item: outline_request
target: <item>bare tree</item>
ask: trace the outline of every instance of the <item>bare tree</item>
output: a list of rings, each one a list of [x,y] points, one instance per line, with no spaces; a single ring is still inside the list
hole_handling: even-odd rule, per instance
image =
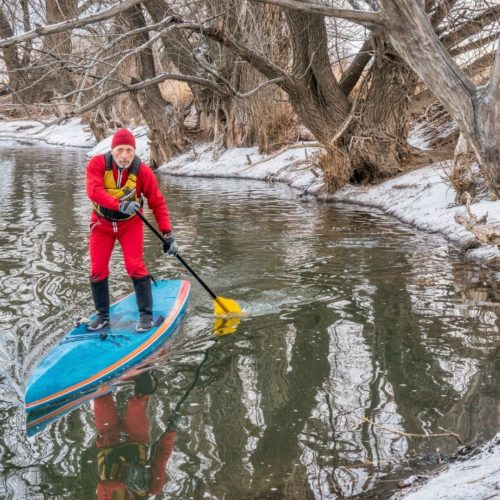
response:
[[[433,9],[430,19],[418,2],[410,0],[379,0],[382,8],[379,12],[366,12],[362,18],[356,11],[340,10],[321,4],[289,0],[261,0],[299,12],[302,15],[320,14],[337,17],[341,16],[355,22],[369,23],[377,37],[385,37],[400,57],[427,86],[432,93],[441,103],[456,122],[465,139],[465,143],[471,147],[488,178],[492,192],[497,196],[500,194],[500,127],[499,82],[500,76],[499,47],[488,85],[476,86],[454,61],[446,49],[453,47],[482,30],[487,25],[498,20],[500,15],[500,5],[495,5],[477,13],[454,29],[443,28],[437,30],[441,35],[441,40],[432,25],[438,25],[444,17],[446,9],[451,7],[455,2],[435,2],[431,0],[425,3],[428,9]],[[408,81],[401,82],[406,86]]]
[[[150,158],[153,168],[158,166],[183,150],[184,144],[183,122],[184,118],[180,113],[176,113],[172,105],[163,98],[158,84],[152,84],[145,88],[130,93],[131,97],[136,106],[137,112],[141,114],[149,129],[148,136],[150,143]],[[132,83],[143,81],[154,78],[157,73],[149,35],[147,31],[143,31],[134,37],[137,45],[143,47],[136,56],[137,70],[137,77],[132,77]],[[146,21],[143,12],[138,5],[121,14],[126,24],[126,31],[137,30],[146,27]]]
[[[481,24],[479,19],[444,37],[442,43],[437,37],[428,18],[417,3],[407,0],[380,0],[383,6],[386,25],[390,25],[389,36],[396,49],[436,96],[456,122],[468,146],[472,148],[479,162],[487,173],[491,188],[496,195],[500,195],[500,41],[498,45],[496,58],[489,81],[486,85],[477,87],[457,65],[445,49],[446,45],[450,46],[462,37],[472,34]],[[489,10],[488,15],[493,19],[498,19],[500,15],[500,4]],[[407,22],[413,23],[413,31],[408,33]],[[488,17],[482,15],[482,22],[487,22]]]
[[[288,0],[252,0],[226,2],[145,0],[140,8],[138,0],[128,0],[101,11],[101,4],[88,16],[75,0],[65,0],[64,8],[55,0],[47,0],[45,8],[56,7],[48,24],[34,29],[25,0],[17,10],[0,10],[0,44],[11,86],[18,95],[34,85],[18,79],[26,71],[22,61],[30,61],[25,68],[46,67],[42,77],[48,79],[57,63],[72,74],[64,79],[69,85],[57,99],[71,105],[65,116],[90,112],[111,124],[114,119],[103,112],[108,102],[130,96],[150,128],[157,163],[181,150],[183,111],[173,109],[161,94],[157,84],[170,78],[188,83],[197,113],[199,128],[224,145],[248,145],[258,141],[265,150],[270,145],[273,127],[283,127],[289,105],[327,151],[320,160],[331,189],[350,181],[375,180],[411,167],[450,157],[459,137],[453,131],[444,140],[434,141],[435,149],[423,151],[408,144],[408,131],[413,121],[424,112],[438,120],[452,119],[464,138],[457,143],[474,153],[494,194],[499,191],[499,88],[500,56],[492,49],[498,34],[500,7],[481,0],[472,8],[465,0],[407,0],[353,1],[340,1],[331,6],[320,2]],[[342,56],[342,44],[358,38],[358,54]],[[115,18],[123,14],[127,27],[118,32]],[[49,55],[51,64],[39,63]],[[41,46],[38,37],[47,37]],[[282,104],[283,115],[277,111]]]

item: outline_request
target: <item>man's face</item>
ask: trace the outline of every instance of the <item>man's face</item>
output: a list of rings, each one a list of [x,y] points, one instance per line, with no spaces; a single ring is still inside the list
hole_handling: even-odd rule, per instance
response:
[[[112,156],[116,164],[121,168],[127,168],[131,165],[135,155],[135,148],[129,145],[119,145],[114,148],[111,151]]]

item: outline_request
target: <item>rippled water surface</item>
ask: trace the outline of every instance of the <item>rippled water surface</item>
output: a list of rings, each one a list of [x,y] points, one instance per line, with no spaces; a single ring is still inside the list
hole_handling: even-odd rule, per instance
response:
[[[160,498],[285,498],[388,497],[401,478],[444,461],[457,449],[457,439],[446,436],[425,439],[408,435],[455,433],[466,442],[480,443],[498,431],[500,371],[498,360],[500,296],[496,271],[463,261],[457,250],[439,236],[420,233],[373,210],[301,199],[286,187],[255,182],[159,177],[161,188],[167,198],[182,254],[219,294],[237,300],[249,313],[235,334],[218,337],[212,333],[211,298],[191,279],[194,291],[188,316],[153,371],[158,385],[148,404],[151,443],[156,442],[178,414],[174,446]],[[24,383],[38,360],[70,328],[73,317],[91,312],[86,243],[90,210],[84,189],[85,153],[77,149],[2,148],[0,194],[0,498],[94,498],[96,486],[96,430],[92,404],[86,404],[28,439],[23,405]],[[146,234],[146,263],[156,278],[191,278],[174,259],[165,257],[153,235]],[[113,254],[112,295],[116,300],[132,290],[131,283],[124,270],[119,250]],[[135,391],[132,382],[123,384],[113,395],[120,412]]]

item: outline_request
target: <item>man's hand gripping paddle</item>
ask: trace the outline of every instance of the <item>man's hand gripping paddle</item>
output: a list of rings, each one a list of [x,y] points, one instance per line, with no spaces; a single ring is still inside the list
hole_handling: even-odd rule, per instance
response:
[[[239,322],[239,318],[245,314],[235,300],[230,299],[217,296],[182,257],[177,253],[175,256],[179,261],[191,274],[210,295],[214,301],[214,314],[221,321],[216,322],[215,329],[219,334],[223,335],[227,333],[232,333],[236,330],[236,326]],[[164,239],[160,232],[148,221],[140,211],[136,210],[135,212],[139,217],[158,238],[164,243]]]

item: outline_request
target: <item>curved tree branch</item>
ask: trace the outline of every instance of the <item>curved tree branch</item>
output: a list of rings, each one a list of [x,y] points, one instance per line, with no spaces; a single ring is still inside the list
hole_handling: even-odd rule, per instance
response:
[[[94,108],[94,107],[110,98],[123,93],[137,91],[145,88],[149,86],[158,84],[166,80],[174,80],[187,82],[210,88],[216,92],[223,95],[228,93],[225,90],[213,82],[209,80],[193,76],[189,76],[169,73],[160,73],[153,78],[133,84],[128,84],[122,83],[120,87],[116,87],[101,95],[88,103],[65,114],[65,119],[74,116],[79,115]]]
[[[367,25],[383,25],[383,17],[377,12],[372,12],[356,10],[334,8],[324,4],[308,3],[306,1],[290,0],[253,0],[254,2],[271,4],[291,10],[296,10],[304,13],[315,14],[344,19],[360,24]]]
[[[461,42],[471,36],[480,32],[489,24],[500,19],[500,4],[498,4],[486,9],[476,16],[460,26],[458,29],[440,38],[442,45],[448,49],[454,47]]]
[[[366,40],[348,68],[342,75],[339,82],[339,87],[347,97],[358,81],[367,65],[372,57],[373,53],[373,35]]]
[[[42,26],[28,32],[6,38],[0,41],[0,48],[8,48],[25,41],[31,40],[38,37],[50,35],[101,21],[109,19],[122,12],[140,3],[145,3],[149,0],[127,0],[116,5],[105,11],[92,15],[86,17],[73,19],[50,25]]]

